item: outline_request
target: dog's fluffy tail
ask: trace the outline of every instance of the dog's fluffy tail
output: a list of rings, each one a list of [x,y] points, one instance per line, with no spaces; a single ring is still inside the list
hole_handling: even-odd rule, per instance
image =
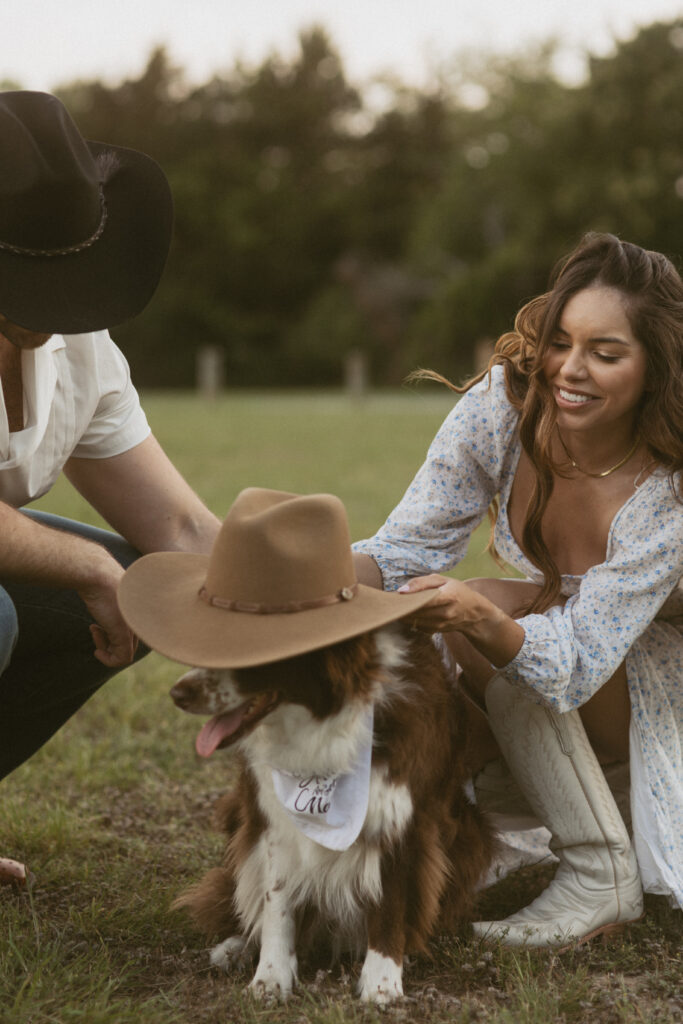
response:
[[[226,854],[226,863],[221,867],[209,870],[200,881],[183,892],[172,904],[172,910],[186,910],[194,924],[210,939],[224,939],[240,932],[240,924],[235,908],[235,883],[234,868]],[[228,852],[242,823],[241,805],[238,788],[225,794],[218,800],[214,809],[214,825],[228,837]]]
[[[184,892],[172,903],[172,910],[186,910],[196,927],[206,935],[207,939],[223,939],[240,932],[239,920],[235,911],[234,897],[235,889],[232,873],[224,868],[216,868],[208,871],[201,881]]]

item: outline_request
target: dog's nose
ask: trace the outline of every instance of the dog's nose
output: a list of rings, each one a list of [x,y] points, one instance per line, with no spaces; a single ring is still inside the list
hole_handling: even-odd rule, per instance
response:
[[[170,691],[170,695],[176,705],[185,711],[192,703],[195,693],[195,687],[186,680],[182,679],[174,684]]]

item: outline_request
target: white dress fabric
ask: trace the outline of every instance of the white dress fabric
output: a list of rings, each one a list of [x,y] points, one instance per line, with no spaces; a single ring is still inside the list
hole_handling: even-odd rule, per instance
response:
[[[22,373],[24,397],[24,429],[10,433],[3,395],[0,387],[0,501],[18,508],[46,493],[54,483],[70,456],[99,459],[117,455],[134,447],[149,435],[150,429],[131,380],[127,362],[106,331],[67,336],[54,335],[39,349],[22,351]]]
[[[529,688],[532,697],[562,713],[583,705],[625,660],[631,701],[630,758],[634,843],[645,891],[667,895],[673,904],[683,909],[683,629],[678,587],[683,573],[683,509],[666,474],[657,471],[642,482],[612,520],[605,560],[581,576],[562,576],[562,593],[568,597],[566,605],[519,619],[526,636],[518,655],[500,671],[510,682]],[[450,570],[464,557],[470,537],[496,495],[501,509],[495,529],[495,546],[502,557],[532,581],[541,582],[540,572],[525,556],[512,536],[506,510],[521,450],[517,412],[508,401],[502,367],[495,367],[491,376],[473,387],[455,406],[431,445],[426,460],[399,504],[373,538],[355,543],[354,549],[372,555],[382,572],[385,589],[395,589],[412,577]]]

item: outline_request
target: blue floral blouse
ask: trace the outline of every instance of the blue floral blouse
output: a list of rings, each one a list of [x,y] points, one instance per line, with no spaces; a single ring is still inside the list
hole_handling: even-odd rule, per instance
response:
[[[565,605],[519,619],[526,635],[519,653],[501,670],[510,682],[530,688],[533,698],[563,713],[587,702],[625,660],[631,700],[630,751],[634,842],[645,890],[666,895],[683,909],[683,605],[679,583],[683,574],[683,504],[677,499],[665,472],[650,475],[618,511],[610,527],[605,561],[589,569],[583,576],[562,576],[562,592],[569,597]],[[530,579],[540,583],[540,571],[529,562],[512,535],[507,516],[508,501],[521,450],[517,412],[508,401],[502,367],[495,367],[491,375],[466,393],[446,419],[430,447],[427,458],[398,506],[373,538],[355,543],[354,549],[371,555],[381,570],[386,589],[396,589],[409,578],[452,569],[464,557],[470,537],[496,495],[501,505],[495,532],[496,549],[504,559]]]

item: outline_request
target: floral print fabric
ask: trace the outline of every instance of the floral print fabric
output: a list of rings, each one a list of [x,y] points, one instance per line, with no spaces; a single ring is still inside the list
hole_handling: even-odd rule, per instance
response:
[[[676,498],[667,475],[658,471],[647,478],[615,515],[609,534],[605,560],[581,576],[564,576],[561,583],[566,605],[519,619],[526,636],[519,653],[501,671],[510,682],[530,688],[532,697],[562,713],[583,705],[625,660],[631,700],[630,750],[634,839],[645,890],[666,895],[683,909],[683,619],[681,607],[673,607],[683,572],[683,504]],[[508,401],[502,367],[495,367],[490,377],[477,384],[457,403],[434,439],[424,463],[398,506],[373,538],[355,543],[354,549],[372,555],[382,572],[385,589],[396,589],[409,578],[452,569],[465,555],[469,539],[496,495],[501,508],[494,537],[499,555],[530,579],[540,583],[540,573],[525,556],[512,536],[507,516],[507,505],[521,449],[517,428],[518,414]]]

